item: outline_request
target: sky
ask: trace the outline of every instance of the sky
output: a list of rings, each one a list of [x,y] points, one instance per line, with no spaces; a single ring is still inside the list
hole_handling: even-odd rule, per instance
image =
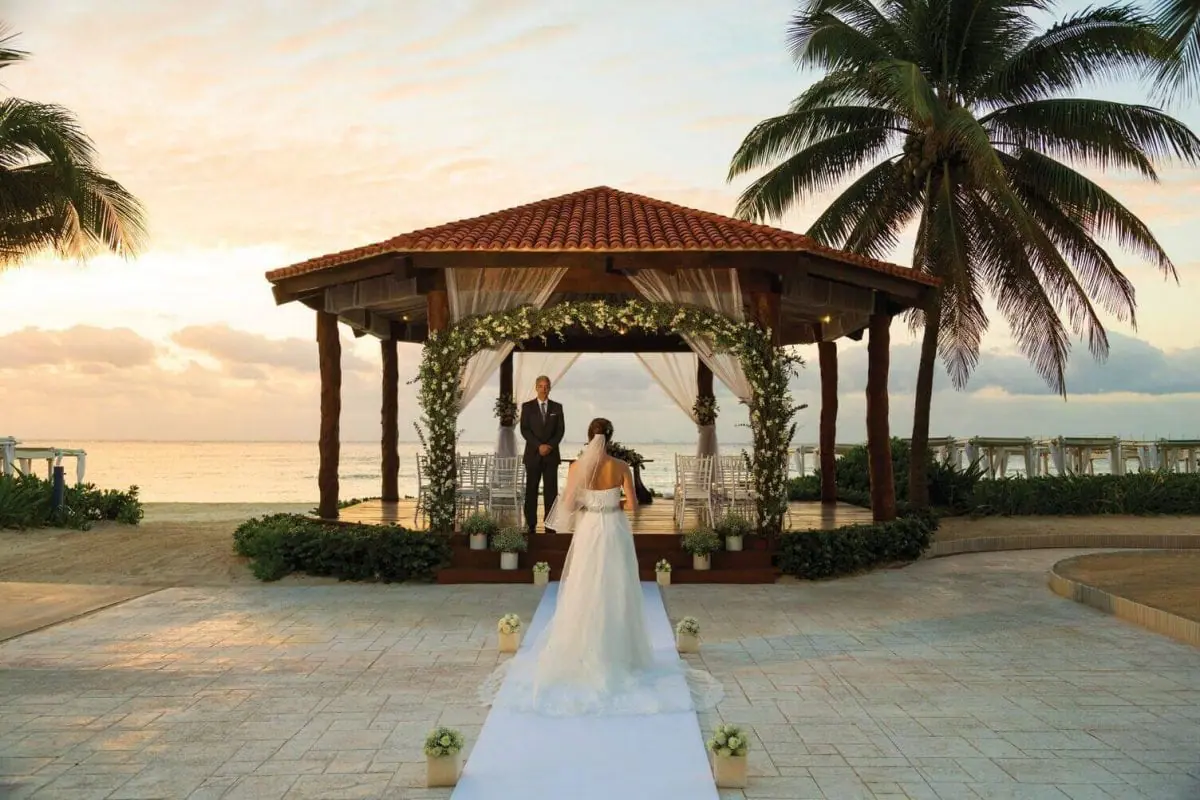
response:
[[[276,307],[264,271],[419,228],[602,184],[720,213],[730,213],[745,181],[725,182],[729,158],[753,123],[780,112],[813,78],[792,65],[784,41],[791,0],[611,0],[606,4],[571,0],[343,0],[209,0],[2,0],[0,13],[33,58],[0,74],[0,93],[68,106],[95,140],[105,169],[143,200],[149,212],[150,243],[138,259],[93,258],[85,264],[38,258],[0,275],[0,433],[29,442],[66,443],[75,440],[315,440],[318,428],[318,385],[313,313],[297,304]],[[993,312],[981,365],[965,391],[954,391],[939,373],[932,435],[1035,435],[1200,436],[1200,331],[1190,313],[1200,304],[1200,172],[1170,166],[1157,186],[1114,174],[1098,179],[1150,224],[1179,268],[1179,285],[1124,253],[1116,261],[1138,288],[1138,328],[1110,320],[1111,357],[1099,364],[1077,345],[1068,377],[1068,400],[1051,394],[1015,350],[1000,315]],[[594,413],[611,417],[623,441],[690,441],[695,429],[631,356],[583,356],[553,391],[580,432]],[[370,442],[379,432],[379,344],[344,333],[343,439]],[[843,342],[838,440],[857,441],[865,437],[865,348]],[[917,349],[903,323],[893,333],[891,421],[894,435],[909,435]],[[816,441],[819,392],[815,347],[799,349],[809,363],[793,383],[801,442]],[[479,442],[494,435],[494,380],[461,416],[466,438]],[[721,389],[723,441],[747,440],[744,411]],[[803,232],[831,195],[813,198],[780,224]],[[1129,83],[1094,90],[1125,101],[1146,102],[1143,89]],[[402,437],[419,413],[408,387],[401,387]],[[421,349],[401,346],[401,381],[414,377]],[[1200,130],[1200,105],[1171,111]],[[910,262],[902,243],[892,260]]]

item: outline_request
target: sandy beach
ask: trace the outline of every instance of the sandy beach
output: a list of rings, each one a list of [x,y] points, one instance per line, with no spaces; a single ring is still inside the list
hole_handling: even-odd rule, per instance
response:
[[[144,521],[139,527],[101,522],[88,531],[41,529],[22,531],[0,530],[0,581],[168,587],[173,586],[213,586],[258,583],[242,561],[232,553],[232,533],[240,522],[255,516],[279,512],[304,513],[312,509],[312,504],[148,503]],[[954,518],[943,520],[938,540],[991,536],[1053,534],[1082,532],[1162,534],[1175,533],[1200,534],[1200,517],[1090,517]],[[304,576],[287,577],[289,583],[327,582]]]

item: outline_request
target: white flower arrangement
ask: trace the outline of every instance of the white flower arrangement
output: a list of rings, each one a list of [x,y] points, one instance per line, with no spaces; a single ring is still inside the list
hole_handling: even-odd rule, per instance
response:
[[[787,449],[796,429],[791,417],[803,407],[793,404],[787,383],[803,362],[793,348],[773,347],[769,333],[750,321],[738,322],[706,308],[633,299],[617,304],[601,300],[564,303],[541,309],[526,305],[508,311],[464,318],[447,330],[428,334],[418,377],[430,476],[429,518],[431,531],[449,533],[454,527],[457,413],[461,392],[459,378],[472,354],[502,342],[555,336],[562,340],[566,329],[575,324],[587,330],[667,330],[704,336],[717,351],[739,358],[753,393],[748,403],[754,449],[751,464],[757,506],[755,528],[769,535],[781,532],[787,505],[786,477]]]
[[[684,616],[676,626],[676,633],[693,636],[699,636],[700,632],[700,623],[695,617],[689,616]]]
[[[655,564],[655,571],[659,573],[672,573],[672,567],[670,562],[665,559],[662,559]]]
[[[551,570],[550,565],[546,562],[537,562],[533,567],[533,572],[540,574],[548,574]]]
[[[498,629],[499,633],[509,635],[518,633],[522,628],[523,624],[519,616],[512,613],[508,613],[501,617],[498,623]]]
[[[437,727],[427,735],[424,745],[424,754],[430,757],[438,758],[451,756],[461,751],[464,746],[464,739],[459,731],[445,727]]]
[[[742,757],[746,755],[748,750],[748,739],[745,733],[740,727],[730,724],[722,724],[717,727],[712,738],[708,742],[708,749],[716,755],[726,757]]]

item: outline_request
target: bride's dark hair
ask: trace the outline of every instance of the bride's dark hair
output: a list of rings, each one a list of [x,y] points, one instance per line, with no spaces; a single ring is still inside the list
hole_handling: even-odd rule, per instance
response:
[[[605,436],[606,440],[611,441],[613,433],[613,427],[611,422],[604,418],[594,418],[588,426],[588,442],[597,435],[601,435]]]

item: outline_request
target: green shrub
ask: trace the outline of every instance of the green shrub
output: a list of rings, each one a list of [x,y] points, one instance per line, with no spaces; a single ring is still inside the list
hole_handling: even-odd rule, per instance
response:
[[[723,549],[724,545],[723,541],[712,529],[702,527],[691,530],[682,535],[681,549],[695,556],[706,556]]]
[[[922,512],[884,523],[847,526],[835,529],[783,533],[778,564],[784,573],[807,579],[821,579],[856,573],[886,564],[917,560],[928,547],[937,528],[937,520],[931,513]]]
[[[251,560],[250,567],[255,577],[265,581],[277,580],[293,572],[355,581],[374,580],[389,582],[433,579],[437,570],[449,562],[451,550],[448,538],[423,532],[413,532],[398,526],[330,525],[295,514],[275,514],[249,520],[239,525],[233,536],[234,552]]]
[[[491,537],[498,533],[501,528],[499,522],[496,518],[485,512],[477,512],[466,518],[461,526],[462,534],[469,535],[483,534]]]
[[[749,536],[755,533],[755,525],[743,516],[732,512],[728,512],[718,519],[713,526],[714,533],[722,539],[732,536]]]
[[[127,491],[101,490],[92,484],[65,487],[62,508],[52,508],[53,483],[33,475],[0,476],[0,528],[67,527],[86,531],[96,521],[114,521],[125,524],[136,525],[143,519],[144,511],[138,496],[138,487],[133,486]]]
[[[963,510],[971,506],[973,492],[982,479],[983,471],[977,464],[965,469],[936,459],[930,453],[927,471],[931,506]],[[853,448],[837,460],[836,480],[840,500],[858,505],[869,506],[870,478],[867,449],[864,444]],[[908,478],[911,459],[911,446],[904,440],[892,438],[891,449],[897,502],[908,502]],[[814,481],[817,489],[816,498],[819,499],[819,469]]]
[[[505,527],[492,536],[489,544],[493,551],[514,553],[527,551],[528,545],[527,535],[524,529],[519,527]]]
[[[974,492],[972,513],[983,515],[1092,515],[1115,514],[1142,515],[1200,515],[1200,474],[1155,472],[1130,473],[1122,476],[1104,475],[1059,476],[1027,478],[1023,477],[981,481]]]

